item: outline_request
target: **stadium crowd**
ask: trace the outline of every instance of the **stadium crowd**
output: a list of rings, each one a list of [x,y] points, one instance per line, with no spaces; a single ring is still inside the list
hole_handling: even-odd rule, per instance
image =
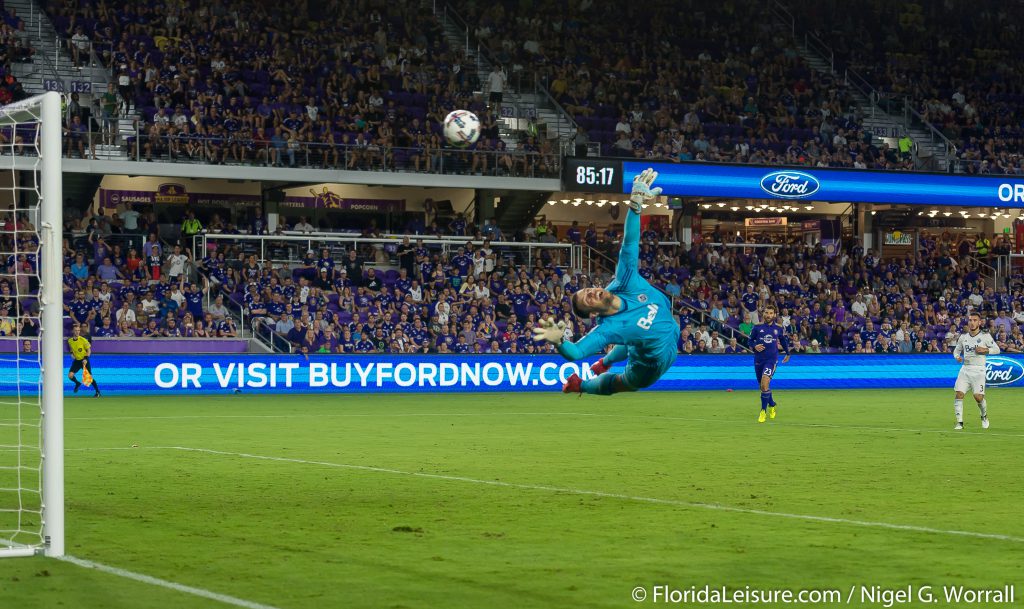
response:
[[[952,241],[948,234],[922,241],[923,256],[883,261],[853,245],[836,258],[827,258],[822,249],[789,244],[773,252],[704,246],[685,248],[658,246],[657,235],[648,233],[641,249],[641,274],[677,299],[682,335],[679,347],[681,353],[728,353],[745,351],[744,339],[767,302],[779,307],[780,320],[797,352],[947,352],[973,309],[988,317],[993,334],[1009,353],[1024,350],[1024,340],[1018,324],[1024,322],[1024,293],[984,287],[970,256],[975,253],[972,240]],[[536,352],[544,349],[533,344],[530,330],[541,316],[566,320],[568,336],[581,336],[589,327],[572,316],[568,299],[575,290],[606,280],[562,271],[543,253],[529,270],[512,256],[505,256],[486,241],[476,247],[469,241],[448,257],[414,242],[399,247],[400,270],[379,271],[366,267],[361,252],[351,251],[337,262],[328,250],[309,253],[301,266],[291,271],[260,270],[256,260],[247,262],[245,287],[220,270],[230,255],[207,261],[207,267],[247,309],[301,350],[353,352]],[[998,242],[991,251],[1002,254],[1006,242]]]
[[[571,3],[539,2],[526,14],[515,10],[516,2],[462,3],[470,21],[477,24],[476,34],[515,75],[536,76],[549,85],[550,92],[580,125],[587,140],[599,142],[604,155],[687,161],[691,160],[883,169],[913,169],[909,153],[873,143],[871,133],[862,128],[856,105],[843,81],[813,70],[797,54],[787,31],[763,13],[763,5],[739,7],[736,3],[676,2],[657,1],[640,4],[595,2]]]
[[[533,342],[531,329],[542,316],[566,320],[568,337],[581,337],[590,327],[572,315],[568,297],[579,288],[603,284],[608,275],[588,276],[568,270],[549,250],[541,248],[531,267],[512,250],[492,247],[486,235],[481,242],[463,241],[448,254],[413,237],[398,245],[391,268],[377,268],[381,260],[371,247],[342,252],[325,248],[308,252],[300,264],[278,267],[232,245],[195,253],[179,245],[165,247],[152,232],[141,247],[121,247],[91,218],[85,235],[67,243],[64,282],[68,320],[87,324],[94,336],[205,337],[240,335],[236,317],[243,310],[245,323],[264,328],[299,352],[540,353],[550,348]],[[646,229],[640,254],[640,274],[674,297],[682,330],[680,353],[745,353],[745,338],[766,304],[774,304],[795,352],[813,353],[949,352],[970,311],[982,311],[995,338],[1006,352],[1024,352],[1024,290],[985,286],[974,259],[1007,254],[1010,246],[1002,237],[976,239],[948,233],[921,236],[920,255],[881,260],[876,253],[849,242],[836,257],[827,257],[823,248],[783,242],[775,248],[661,245],[665,235]],[[526,238],[590,242],[614,249],[618,234],[577,225]],[[257,216],[249,229],[265,233],[265,226]],[[446,232],[467,231],[456,218]],[[136,219],[142,231],[148,229],[147,218]],[[722,236],[711,234],[706,243],[718,243]],[[8,264],[25,263],[26,253]],[[20,251],[34,247],[28,239]]]
[[[183,159],[215,163],[254,163],[366,169],[547,175],[557,171],[558,150],[549,139],[526,132],[511,147],[499,136],[494,108],[472,91],[501,92],[508,86],[530,88],[537,78],[581,126],[576,142],[596,141],[605,155],[662,159],[900,170],[915,169],[909,136],[893,146],[873,140],[844,79],[813,70],[799,55],[790,25],[776,18],[767,4],[657,0],[638,5],[600,0],[566,3],[534,2],[524,11],[517,0],[454,3],[498,66],[482,83],[473,64],[445,42],[439,20],[417,2],[330,2],[320,5],[181,0],[165,5],[122,1],[48,0],[45,7],[74,54],[91,47],[113,70],[118,86],[100,99],[94,115],[111,137],[113,118],[131,108],[141,114],[139,157]],[[1017,30],[1003,26],[1024,16],[1019,6],[983,0],[966,20],[942,3],[869,1],[857,12],[837,0],[784,2],[800,30],[814,33],[834,48],[836,72],[853,67],[881,92],[899,103],[907,95],[924,117],[954,141],[964,172],[1022,174],[1022,60],[1016,50]],[[483,120],[484,136],[473,152],[457,153],[447,148],[439,132],[440,119],[453,107],[474,110]],[[86,128],[69,125],[69,138]]]
[[[1024,174],[1024,127],[1020,118],[1024,109],[1024,59],[1019,52],[1020,24],[1024,18],[1024,9],[1019,4],[985,0],[972,3],[968,15],[950,9],[950,2],[887,2],[873,0],[863,3],[863,10],[850,11],[847,2],[793,0],[789,3],[799,22],[833,46],[837,62],[860,73],[882,93],[900,100],[906,95],[924,117],[954,142],[965,171],[974,173]]]
[[[439,21],[420,2],[356,3],[332,0],[311,9],[307,3],[192,1],[153,4],[126,1],[54,0],[45,4],[57,28],[70,42],[77,38],[96,50],[101,60],[111,66],[118,84],[96,99],[97,109],[73,110],[79,122],[69,129],[69,138],[87,139],[90,114],[104,127],[93,139],[112,138],[116,117],[137,111],[142,117],[139,143],[129,142],[147,160],[167,158],[215,163],[253,163],[282,166],[446,172],[457,171],[504,175],[550,175],[557,170],[556,148],[545,138],[525,138],[509,147],[500,137],[493,110],[474,90],[479,87],[474,66],[447,44]],[[454,108],[470,109],[482,120],[481,139],[468,151],[451,149],[441,136],[441,121]],[[68,153],[85,154],[74,145]]]

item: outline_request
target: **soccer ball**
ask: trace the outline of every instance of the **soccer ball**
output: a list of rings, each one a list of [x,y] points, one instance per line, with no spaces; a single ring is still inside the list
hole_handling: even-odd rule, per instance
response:
[[[446,140],[452,145],[458,147],[463,147],[471,145],[478,140],[480,133],[480,122],[478,118],[474,113],[464,110],[455,110],[447,115],[443,124],[443,130]]]

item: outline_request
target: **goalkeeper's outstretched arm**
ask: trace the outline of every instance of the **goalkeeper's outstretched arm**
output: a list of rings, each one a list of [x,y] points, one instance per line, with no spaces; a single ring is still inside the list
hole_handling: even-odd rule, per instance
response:
[[[538,327],[534,328],[534,340],[542,340],[555,345],[559,354],[569,361],[575,361],[603,351],[610,341],[601,330],[601,326],[595,328],[578,342],[574,343],[564,339],[565,322],[556,323],[546,319],[541,321]]]
[[[638,267],[640,228],[640,214],[631,208],[628,212],[624,224],[624,233],[616,266],[615,275],[620,278],[626,277],[628,273],[635,271]]]
[[[616,278],[621,282],[626,282],[632,272],[638,269],[639,245],[641,232],[640,219],[643,205],[658,196],[661,192],[661,188],[650,188],[658,174],[652,169],[648,168],[635,177],[630,198],[629,209],[624,224],[624,232],[616,268]]]

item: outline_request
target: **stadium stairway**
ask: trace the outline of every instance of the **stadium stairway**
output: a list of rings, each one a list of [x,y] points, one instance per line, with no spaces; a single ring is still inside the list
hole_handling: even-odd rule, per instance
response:
[[[62,191],[65,202],[71,200],[71,206],[76,209],[81,209],[85,207],[81,202],[88,201],[92,201],[98,188],[103,178],[101,174],[83,173],[76,173],[64,172],[62,175]]]
[[[530,221],[534,218],[548,200],[551,192],[509,191],[501,194],[501,203],[496,211],[496,222],[507,239],[511,239],[529,225]]]
[[[10,11],[14,11],[25,23],[24,35],[28,37],[32,47],[36,51],[32,64],[13,64],[14,75],[23,83],[25,90],[33,94],[45,92],[45,80],[57,80],[62,83],[65,92],[70,92],[74,83],[74,90],[79,92],[80,102],[83,107],[89,107],[93,98],[92,91],[98,95],[105,91],[110,78],[107,68],[87,62],[81,69],[73,65],[70,54],[62,43],[51,21],[33,0],[4,0],[4,6]]]
[[[571,117],[563,110],[544,92],[524,92],[525,85],[517,87],[511,74],[504,92],[503,109],[511,115],[501,117],[500,134],[509,150],[516,150],[520,138],[528,131],[530,120],[535,120],[539,135],[564,142],[571,141],[575,134],[575,124]],[[484,89],[493,64],[486,54],[472,37],[468,26],[450,5],[431,4],[437,17],[443,25],[446,38],[452,49],[464,49],[467,65],[476,66],[475,74],[480,90],[475,92],[486,98]]]
[[[917,146],[916,164],[918,169],[938,171],[946,171],[948,160],[946,146],[943,141],[933,137],[930,131],[912,125],[902,116],[895,116],[884,111],[855,87],[849,88],[858,105],[859,114],[862,118],[864,128],[871,130],[875,144],[887,143],[891,147],[896,147],[896,143],[903,131],[907,131]],[[812,69],[825,74],[831,74],[841,81],[844,76],[833,71],[831,63],[822,56],[807,46],[798,45],[798,53]]]
[[[28,39],[35,52],[32,63],[12,63],[12,71],[29,94],[38,94],[49,90],[47,81],[58,81],[63,92],[68,95],[71,91],[78,91],[80,106],[98,112],[92,104],[94,97],[98,98],[106,89],[111,79],[108,69],[97,63],[88,62],[80,68],[73,65],[69,52],[60,39],[51,21],[33,0],[4,0],[4,6],[10,11],[14,11],[26,24],[22,34]],[[99,144],[96,148],[97,159],[125,159],[126,155],[120,146]]]

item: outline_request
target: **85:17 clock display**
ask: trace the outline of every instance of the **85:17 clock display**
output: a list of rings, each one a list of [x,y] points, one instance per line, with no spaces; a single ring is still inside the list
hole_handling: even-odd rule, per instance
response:
[[[564,185],[567,190],[582,190],[592,192],[621,192],[622,183],[621,162],[612,160],[585,159],[569,158],[566,162],[564,178]]]

